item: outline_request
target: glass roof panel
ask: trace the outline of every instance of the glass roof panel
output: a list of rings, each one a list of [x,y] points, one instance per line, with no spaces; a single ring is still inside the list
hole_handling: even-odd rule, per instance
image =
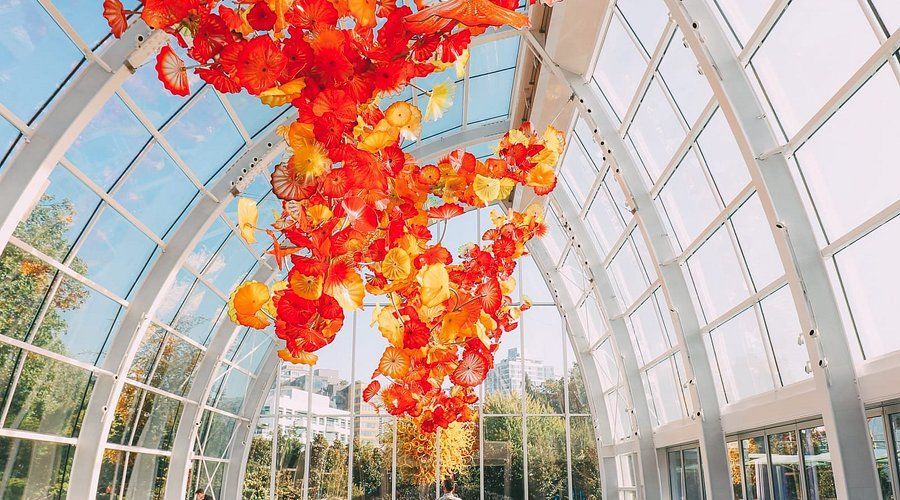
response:
[[[663,0],[620,0],[616,2],[616,6],[623,15],[626,21],[634,31],[647,54],[652,53],[668,21],[669,16]]]
[[[0,80],[3,84],[3,91],[0,95],[0,102],[23,121],[30,122],[47,101],[55,94],[61,85],[83,59],[83,55],[69,39],[52,18],[36,1],[12,1],[0,5],[0,31],[6,36],[0,37]]]
[[[793,2],[788,7],[753,58],[752,63],[766,92],[761,98],[767,98],[775,109],[779,122],[789,137],[796,133],[824,102],[833,95],[878,47],[879,42],[858,5],[841,0],[824,0],[816,2]]]
[[[612,19],[593,74],[593,78],[617,115],[619,120],[624,116],[646,68],[647,63],[633,43],[621,21],[617,17]]]
[[[211,87],[197,97],[185,114],[179,117],[165,133],[166,138],[181,158],[204,184],[218,173],[232,156],[245,145],[244,140]]]

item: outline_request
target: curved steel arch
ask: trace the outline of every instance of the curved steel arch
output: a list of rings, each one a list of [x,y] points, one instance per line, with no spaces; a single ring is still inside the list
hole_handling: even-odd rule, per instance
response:
[[[246,185],[245,173],[260,172],[260,165],[267,165],[283,150],[284,144],[272,131],[230,166],[225,174],[211,190],[213,196],[201,197],[167,244],[166,250],[154,263],[134,297],[108,349],[103,368],[117,375],[113,377],[98,378],[85,411],[79,441],[74,454],[69,492],[74,498],[87,498],[96,491],[104,449],[114,416],[114,411],[135,354],[148,327],[163,298],[163,293],[168,289],[193,248],[216,218],[240,191],[235,185],[242,181]],[[205,401],[191,402],[202,407]],[[208,382],[195,379],[194,384]]]
[[[765,118],[765,112],[756,96],[743,65],[734,54],[724,33],[706,3],[695,0],[664,0],[704,73],[736,140],[760,199],[783,265],[801,324],[816,386],[833,460],[833,472],[838,496],[845,498],[878,498],[880,488],[862,400],[860,396],[851,349],[825,263],[820,254],[813,227],[784,154],[766,154],[778,150],[779,142]]]
[[[613,157],[617,167],[616,177],[633,206],[637,223],[647,243],[664,294],[669,305],[679,342],[684,352],[685,370],[689,380],[688,384],[694,403],[691,419],[699,419],[700,429],[699,440],[704,459],[702,464],[707,492],[714,498],[731,498],[731,478],[719,403],[708,354],[704,344],[699,320],[692,303],[687,282],[679,265],[671,263],[674,252],[665,232],[661,217],[642,182],[634,160],[623,143],[613,123],[581,76],[570,72],[556,65],[534,36],[528,36],[527,40],[540,58],[560,79],[568,84],[576,96],[581,115],[591,126],[595,134],[604,139],[596,141]]]

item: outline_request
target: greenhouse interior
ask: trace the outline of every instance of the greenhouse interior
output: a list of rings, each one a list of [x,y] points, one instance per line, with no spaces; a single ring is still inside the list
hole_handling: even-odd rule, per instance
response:
[[[0,0],[0,499],[142,500],[472,499],[900,500],[900,2],[891,0]]]

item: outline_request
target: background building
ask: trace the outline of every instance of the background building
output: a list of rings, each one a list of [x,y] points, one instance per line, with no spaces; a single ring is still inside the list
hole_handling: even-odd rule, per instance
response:
[[[534,386],[541,386],[545,381],[556,377],[554,366],[546,365],[543,360],[526,358],[521,357],[519,348],[509,348],[506,353],[506,357],[495,363],[495,369],[489,373],[484,383],[485,393],[520,391],[523,386],[523,378]]]

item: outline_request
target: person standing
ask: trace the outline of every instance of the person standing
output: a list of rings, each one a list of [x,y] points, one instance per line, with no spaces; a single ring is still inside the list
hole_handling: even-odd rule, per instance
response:
[[[456,488],[455,481],[451,478],[447,478],[443,480],[443,495],[438,500],[462,500],[455,494]]]

